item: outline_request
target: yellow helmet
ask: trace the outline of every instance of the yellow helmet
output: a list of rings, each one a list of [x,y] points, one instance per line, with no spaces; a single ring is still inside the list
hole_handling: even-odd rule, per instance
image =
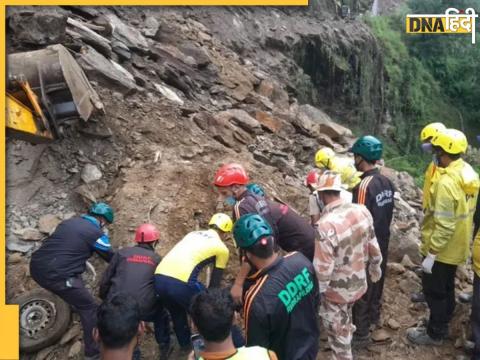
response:
[[[425,142],[427,139],[432,138],[440,131],[442,131],[446,129],[445,125],[439,122],[435,122],[427,125],[423,128],[420,134],[420,138],[421,142]]]
[[[332,160],[335,156],[335,152],[331,149],[327,147],[325,147],[319,150],[318,150],[315,156],[315,163],[318,168],[328,168],[331,158]]]
[[[216,228],[222,231],[223,232],[231,232],[233,227],[233,223],[231,217],[223,213],[217,213],[212,216],[212,217],[209,222],[209,226],[212,227]]]
[[[458,154],[466,152],[468,146],[468,142],[466,137],[463,132],[455,129],[447,129],[437,133],[437,134],[431,141],[432,145],[437,146],[443,149],[446,153],[451,154]]]

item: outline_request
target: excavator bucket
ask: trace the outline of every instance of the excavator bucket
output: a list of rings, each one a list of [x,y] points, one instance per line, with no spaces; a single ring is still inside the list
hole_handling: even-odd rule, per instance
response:
[[[50,141],[59,137],[59,127],[65,120],[77,118],[87,121],[94,112],[103,110],[103,105],[98,95],[89,82],[85,74],[74,58],[64,46],[56,44],[40,50],[11,54],[7,58],[7,134],[13,137],[20,138],[35,143]]]

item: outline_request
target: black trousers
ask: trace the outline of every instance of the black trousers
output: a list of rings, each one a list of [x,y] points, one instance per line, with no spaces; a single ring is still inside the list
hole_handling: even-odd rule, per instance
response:
[[[475,360],[480,360],[480,278],[475,273],[474,278],[473,292],[472,307],[471,320],[473,340],[475,344],[474,353],[472,359]]]
[[[369,335],[370,325],[378,323],[380,319],[381,307],[381,301],[384,287],[388,257],[388,247],[389,239],[378,241],[382,256],[382,261],[381,265],[382,275],[379,281],[375,283],[372,283],[367,268],[367,281],[368,287],[367,291],[354,305],[352,310],[353,322],[356,327],[355,335],[363,337]]]
[[[455,298],[455,277],[457,266],[443,263],[435,261],[432,270],[432,274],[423,273],[422,278],[423,292],[430,311],[430,315],[427,328],[427,334],[434,339],[445,339],[448,335],[448,326],[454,312],[456,303]]]
[[[32,278],[42,287],[52,292],[61,298],[71,306],[79,314],[83,330],[83,334],[85,349],[85,356],[94,356],[98,354],[99,350],[98,346],[94,340],[92,332],[97,323],[97,309],[98,305],[93,297],[85,287],[82,279],[78,277],[68,279],[68,285],[66,280],[51,280],[44,277],[37,272],[33,271],[31,273]]]

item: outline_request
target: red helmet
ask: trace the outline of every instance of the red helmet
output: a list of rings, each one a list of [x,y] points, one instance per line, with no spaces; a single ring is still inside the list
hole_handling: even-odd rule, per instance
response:
[[[247,184],[249,181],[248,175],[242,165],[235,163],[231,163],[222,166],[215,174],[214,184],[215,186],[224,187],[234,185],[236,184],[243,185]]]
[[[310,170],[308,173],[304,183],[306,187],[310,185],[316,187],[317,183],[319,179],[319,175],[317,171],[315,170]]]
[[[140,243],[148,243],[153,242],[159,240],[160,236],[160,234],[158,230],[154,225],[150,224],[141,224],[136,230],[135,238],[135,242]]]

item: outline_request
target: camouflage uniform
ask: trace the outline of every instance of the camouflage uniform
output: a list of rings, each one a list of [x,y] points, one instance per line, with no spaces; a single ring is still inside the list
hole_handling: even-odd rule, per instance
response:
[[[382,256],[374,231],[372,215],[364,205],[347,203],[340,199],[325,206],[321,219],[317,223],[319,235],[319,243],[316,249],[313,263],[316,271],[322,298],[320,313],[327,331],[330,346],[333,352],[333,359],[352,359],[351,348],[351,340],[355,328],[352,324],[351,310],[354,302],[360,298],[367,290],[366,268],[367,262],[373,271],[379,272]]]

